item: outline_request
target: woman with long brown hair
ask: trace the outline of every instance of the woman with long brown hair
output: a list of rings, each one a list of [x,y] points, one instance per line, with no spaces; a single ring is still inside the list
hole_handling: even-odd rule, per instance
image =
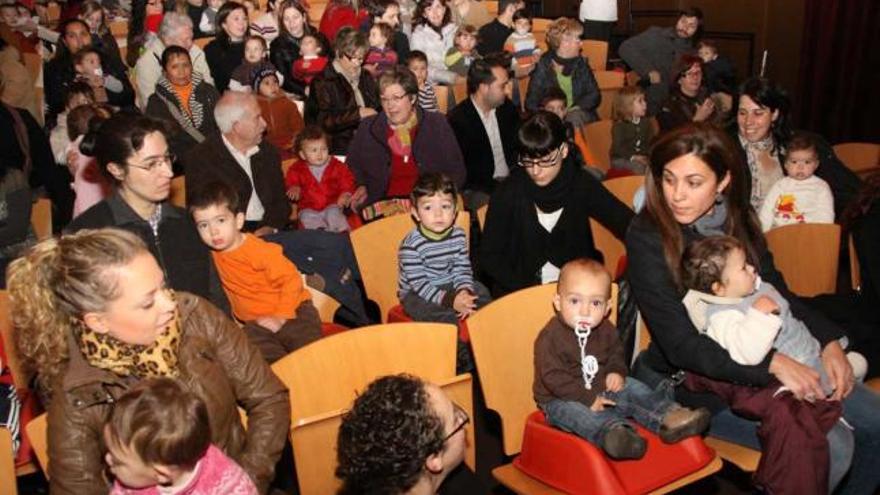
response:
[[[830,486],[835,488],[849,469],[849,476],[840,487],[840,493],[872,493],[880,481],[880,463],[872,452],[880,446],[880,424],[875,411],[880,410],[880,397],[854,380],[853,372],[838,341],[845,333],[837,325],[808,307],[789,291],[781,275],[776,269],[749,203],[748,171],[732,140],[722,131],[708,124],[686,124],[665,135],[652,147],[650,168],[646,177],[647,205],[634,220],[627,235],[628,275],[641,312],[651,332],[652,344],[639,358],[634,367],[634,375],[648,383],[655,383],[662,377],[684,370],[719,381],[745,385],[766,386],[774,378],[789,389],[798,400],[813,396],[824,397],[816,372],[779,352],[771,352],[759,365],[741,366],[717,343],[701,336],[691,321],[681,300],[685,292],[681,286],[680,262],[684,248],[689,242],[707,236],[725,234],[738,238],[746,246],[748,262],[789,301],[793,314],[804,323],[822,347],[822,363],[836,390],[829,399],[843,401],[843,416],[854,430],[837,423],[828,434],[830,454]],[[754,423],[735,415],[715,396],[682,393],[678,397],[686,405],[706,405],[716,412],[710,434],[759,449]]]

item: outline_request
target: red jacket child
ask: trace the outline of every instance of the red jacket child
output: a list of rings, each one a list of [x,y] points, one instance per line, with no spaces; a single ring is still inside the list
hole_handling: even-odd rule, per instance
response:
[[[294,186],[299,186],[301,190],[298,202],[299,210],[311,210],[320,211],[330,206],[335,205],[340,195],[344,193],[354,193],[356,188],[354,176],[345,164],[331,156],[319,182],[314,176],[307,161],[301,159],[292,165],[287,172],[285,182],[286,190]]]

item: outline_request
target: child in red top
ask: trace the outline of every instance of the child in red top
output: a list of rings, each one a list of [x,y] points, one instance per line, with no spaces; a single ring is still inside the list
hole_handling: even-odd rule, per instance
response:
[[[356,189],[354,176],[345,164],[328,154],[328,135],[319,126],[308,126],[297,137],[295,148],[301,159],[292,165],[287,172],[285,181],[289,198],[298,203],[300,221],[305,229],[321,229],[333,232],[344,232],[350,229],[343,209],[357,206],[351,202]]]
[[[305,34],[302,39],[300,45],[300,57],[294,62],[292,70],[292,75],[295,80],[304,82],[306,86],[310,85],[312,79],[322,72],[326,66],[328,61],[327,57],[321,54],[322,48],[321,44],[316,36],[309,34]],[[308,93],[308,87],[305,92]]]

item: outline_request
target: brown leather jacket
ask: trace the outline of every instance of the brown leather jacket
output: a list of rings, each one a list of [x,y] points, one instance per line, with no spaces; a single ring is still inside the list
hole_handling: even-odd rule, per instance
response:
[[[255,482],[262,494],[266,492],[289,430],[290,414],[287,389],[272,372],[257,349],[250,344],[242,331],[214,306],[197,296],[178,292],[177,297],[181,320],[182,337],[179,360],[182,382],[205,401],[208,407],[214,443],[239,463]],[[71,354],[67,371],[60,379],[49,405],[48,418],[49,470],[52,494],[90,495],[108,493],[109,485],[103,474],[105,452],[102,431],[116,398],[125,392],[136,380],[122,378],[89,365],[71,340]],[[243,428],[237,408],[238,403],[246,410],[250,427],[247,431]]]

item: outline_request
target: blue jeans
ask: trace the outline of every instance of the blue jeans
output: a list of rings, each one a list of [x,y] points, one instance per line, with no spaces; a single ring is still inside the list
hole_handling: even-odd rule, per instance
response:
[[[633,378],[627,377],[623,389],[619,392],[604,392],[603,396],[617,403],[614,407],[607,407],[602,411],[593,411],[587,406],[577,401],[554,400],[542,405],[548,421],[554,427],[577,435],[596,445],[600,445],[604,436],[610,429],[627,423],[627,418],[631,418],[644,427],[653,432],[659,431],[665,415],[675,403],[672,399],[672,390],[669,382],[662,382],[653,390],[643,383]]]

